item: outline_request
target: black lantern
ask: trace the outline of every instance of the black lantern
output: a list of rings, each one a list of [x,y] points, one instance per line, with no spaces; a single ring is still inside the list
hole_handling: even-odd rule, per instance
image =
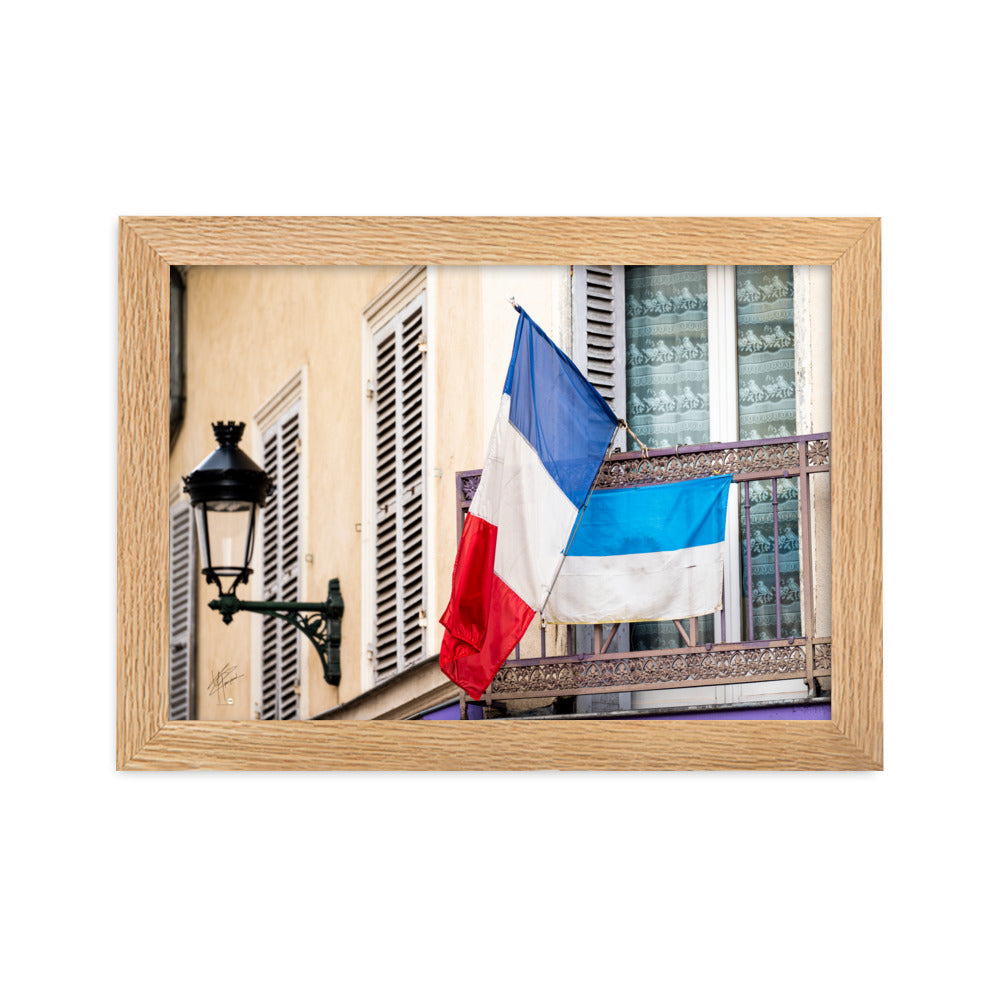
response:
[[[265,505],[275,487],[271,477],[237,446],[246,424],[229,421],[212,424],[218,446],[194,471],[184,478],[184,488],[194,509],[203,575],[218,587],[219,598],[210,602],[209,607],[220,612],[226,625],[238,611],[251,611],[277,618],[294,626],[306,635],[321,658],[326,682],[338,686],[341,675],[339,657],[343,605],[338,579],[329,580],[327,600],[323,603],[244,601],[236,597],[236,588],[250,579],[257,510]]]
[[[229,421],[212,424],[218,447],[192,473],[184,478],[184,490],[189,494],[195,513],[202,571],[208,581],[218,586],[220,598],[225,593],[234,594],[238,585],[249,582],[257,509],[264,506],[274,487],[271,477],[237,446],[246,424]]]

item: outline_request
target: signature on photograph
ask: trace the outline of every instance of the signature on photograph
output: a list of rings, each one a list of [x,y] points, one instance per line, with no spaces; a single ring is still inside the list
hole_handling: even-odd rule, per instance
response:
[[[238,666],[227,663],[222,669],[213,672],[208,688],[209,695],[216,695],[218,704],[233,704],[233,697],[228,694],[230,687],[244,675],[238,673]]]

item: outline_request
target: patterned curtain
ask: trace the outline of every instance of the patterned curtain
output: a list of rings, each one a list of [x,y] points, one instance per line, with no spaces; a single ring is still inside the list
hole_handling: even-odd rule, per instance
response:
[[[646,266],[625,268],[626,383],[626,417],[639,439],[652,448],[701,443],[709,441],[707,274],[706,267]]]
[[[797,433],[796,426],[793,270],[791,266],[740,266],[736,268],[739,431],[741,440],[792,436]],[[801,634],[801,610],[799,596],[798,480],[778,480],[775,499],[769,481],[752,482],[749,491],[750,558],[752,581],[751,605],[754,639],[772,639],[778,637],[777,606],[780,595],[782,638]],[[745,496],[741,487],[741,550],[744,617],[747,621],[746,523],[743,511]],[[777,502],[779,575],[776,581],[774,559],[774,498]]]
[[[625,268],[626,392],[626,419],[637,436],[651,449],[709,442],[709,397],[707,268],[703,266],[639,266]],[[634,623],[630,630],[631,649],[677,648],[682,642],[673,622]],[[708,614],[697,621],[698,642],[712,642],[713,619]]]

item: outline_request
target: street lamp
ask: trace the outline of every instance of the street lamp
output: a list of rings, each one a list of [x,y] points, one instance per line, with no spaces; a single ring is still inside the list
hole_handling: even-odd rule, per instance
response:
[[[340,659],[341,623],[344,607],[338,579],[329,580],[327,599],[324,603],[244,601],[235,596],[237,587],[250,579],[257,509],[265,506],[274,489],[272,478],[238,447],[245,425],[231,421],[212,424],[218,446],[197,468],[184,478],[184,486],[194,510],[203,573],[209,583],[218,586],[219,597],[209,603],[209,607],[220,612],[227,626],[238,611],[253,611],[288,622],[304,633],[319,654],[326,682],[336,687],[341,680]]]

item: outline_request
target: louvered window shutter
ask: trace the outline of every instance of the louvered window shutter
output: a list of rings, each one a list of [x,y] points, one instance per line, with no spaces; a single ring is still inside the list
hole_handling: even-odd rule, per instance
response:
[[[262,599],[272,601],[299,601],[300,527],[300,408],[296,406],[284,414],[263,433],[264,469],[275,481],[275,492],[261,513],[261,549]],[[264,719],[296,719],[299,713],[298,687],[300,670],[300,633],[294,626],[266,615],[261,617],[262,641],[260,717]]]
[[[579,266],[573,266],[572,285],[573,307],[573,360],[608,403],[618,417],[625,415],[624,270],[622,266]],[[621,429],[615,439],[615,446],[622,445]]]
[[[426,656],[425,545],[425,497],[424,474],[425,451],[424,298],[423,294],[375,335],[374,421],[375,425],[375,611],[373,655],[376,680],[383,679],[421,660]]]
[[[385,676],[395,669],[397,655],[398,611],[397,605],[398,549],[397,513],[398,493],[396,461],[398,436],[397,367],[395,327],[389,327],[381,332],[376,339],[375,418],[376,451],[375,456],[375,620],[374,665],[376,677]]]
[[[184,720],[193,718],[194,671],[195,657],[197,572],[195,534],[192,509],[188,501],[184,500],[171,505],[169,538],[170,548],[169,632],[169,720]]]
[[[625,417],[625,347],[624,266],[576,266],[572,271],[573,360],[608,403],[618,417]],[[628,709],[631,703],[629,693],[609,695],[585,695],[577,697],[577,711],[586,712]],[[573,637],[576,649],[582,651],[592,648],[593,629],[588,626],[575,626]],[[629,628],[620,628],[608,652],[626,651],[629,647]],[[627,449],[628,443],[623,429],[619,429],[614,439],[613,448]]]

